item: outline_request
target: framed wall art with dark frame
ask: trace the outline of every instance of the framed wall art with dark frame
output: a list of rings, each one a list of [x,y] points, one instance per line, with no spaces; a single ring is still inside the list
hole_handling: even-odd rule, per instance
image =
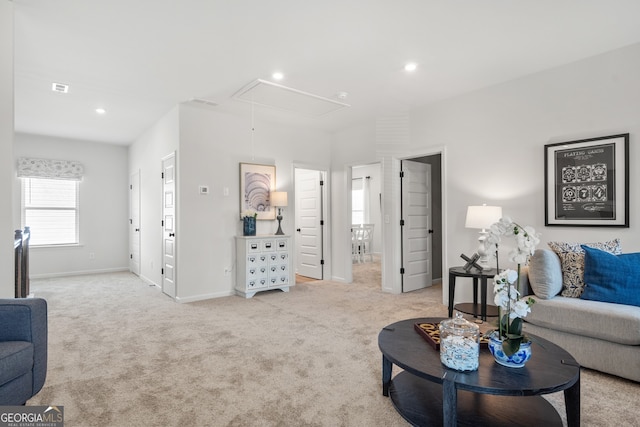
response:
[[[257,212],[257,220],[275,220],[275,209],[270,202],[270,193],[276,189],[276,169],[275,165],[266,165],[246,163],[240,163],[240,217],[242,217],[242,213],[248,210],[252,210]]]
[[[616,135],[565,142],[556,143],[545,145],[545,226],[596,226],[629,227],[629,133]]]

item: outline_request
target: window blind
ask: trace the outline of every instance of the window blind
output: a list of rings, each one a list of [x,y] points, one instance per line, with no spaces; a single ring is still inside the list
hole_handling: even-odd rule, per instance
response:
[[[22,203],[22,225],[31,227],[31,244],[35,246],[40,245],[56,245],[79,244],[78,229],[78,181],[54,179],[30,178],[23,178],[22,183],[23,188]]]

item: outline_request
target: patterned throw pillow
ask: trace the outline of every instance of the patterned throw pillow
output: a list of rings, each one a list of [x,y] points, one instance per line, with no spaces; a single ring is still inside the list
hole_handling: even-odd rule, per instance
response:
[[[548,242],[549,247],[557,254],[560,259],[562,267],[563,285],[561,296],[578,298],[582,294],[585,285],[584,280],[584,252],[579,243],[557,242]],[[589,243],[584,244],[584,245],[617,255],[622,253],[620,238],[605,242]]]

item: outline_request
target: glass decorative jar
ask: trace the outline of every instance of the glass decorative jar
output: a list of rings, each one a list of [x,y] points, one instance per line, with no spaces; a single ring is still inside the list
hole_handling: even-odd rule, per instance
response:
[[[442,321],[439,326],[440,336],[440,353],[441,363],[447,367],[459,371],[473,371],[478,369],[479,363],[479,350],[480,346],[479,341],[480,335],[479,326],[464,319],[461,313],[457,312],[454,318]]]

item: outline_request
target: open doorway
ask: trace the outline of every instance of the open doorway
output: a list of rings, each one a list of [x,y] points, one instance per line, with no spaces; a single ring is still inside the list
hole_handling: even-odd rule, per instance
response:
[[[326,180],[327,172],[322,170],[294,167],[294,176],[295,220],[295,234],[294,238],[295,248],[295,265],[296,283],[318,280],[323,280],[326,274],[324,257],[327,231],[325,225],[325,219],[327,215],[326,192]]]
[[[380,163],[351,166],[351,247],[352,283],[359,284],[365,284],[379,289],[381,285],[382,227],[382,168]]]
[[[442,277],[442,255],[443,251],[442,236],[442,177],[441,154],[436,154],[401,160],[401,179],[402,183],[401,196],[401,262],[402,292],[407,292],[431,286],[436,283],[441,283]]]

